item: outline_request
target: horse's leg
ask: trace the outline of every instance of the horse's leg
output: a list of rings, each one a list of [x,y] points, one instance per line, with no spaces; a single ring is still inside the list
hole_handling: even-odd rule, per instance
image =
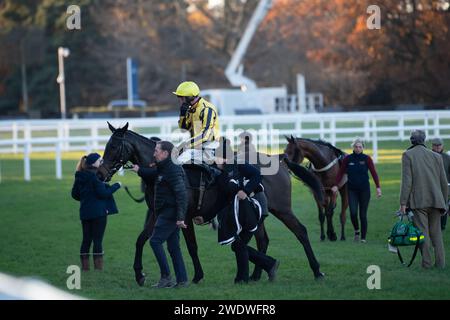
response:
[[[334,211],[334,209],[332,204],[331,204],[327,207],[326,211],[327,227],[327,236],[330,241],[335,241],[337,240],[337,236],[334,230],[333,221],[332,222]]]
[[[295,235],[302,245],[303,247],[309,262],[309,264],[316,278],[320,278],[324,276],[320,271],[320,266],[314,255],[308,236],[306,227],[301,223],[293,213],[290,208],[285,211],[281,211],[272,209],[269,210],[290,229]]]
[[[142,262],[143,247],[144,249],[145,244],[151,235],[152,234],[155,222],[155,215],[148,209],[148,220],[145,225],[143,230],[138,237],[136,243],[135,256],[134,263],[133,267],[135,272],[135,279],[139,286],[143,286],[145,282],[145,275],[142,271],[143,267]]]
[[[321,232],[320,237],[321,241],[324,241],[325,239],[324,224],[325,220],[325,216],[324,211],[322,207],[319,203],[317,203],[318,211],[318,215],[320,224],[320,228]]]
[[[262,222],[254,234],[257,246],[257,248],[259,252],[266,253],[268,248],[269,240],[264,224],[264,222]],[[249,280],[256,281],[260,280],[262,271],[262,268],[255,265],[255,266],[254,270]]]
[[[336,200],[336,196],[327,192],[326,196],[327,196],[326,218],[327,220],[327,235],[329,240],[331,241],[335,241],[337,240],[337,236],[334,230],[333,221],[332,222]]]
[[[187,247],[189,253],[193,262],[194,268],[194,277],[192,281],[194,283],[198,283],[202,278],[203,280],[204,275],[200,261],[198,255],[198,248],[192,218],[186,218],[187,222],[187,228],[182,229],[185,240]],[[186,217],[190,217],[189,213]]]
[[[348,207],[349,203],[348,202],[348,196],[347,187],[345,186],[340,190],[341,200],[341,212],[340,216],[341,228],[341,240],[345,240],[345,231],[346,215],[346,211]]]

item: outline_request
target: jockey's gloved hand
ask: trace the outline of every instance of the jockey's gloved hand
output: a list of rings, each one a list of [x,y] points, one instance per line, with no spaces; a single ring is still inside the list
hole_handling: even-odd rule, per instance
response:
[[[180,116],[185,116],[187,112],[190,107],[190,104],[186,102],[184,102],[180,107]]]
[[[186,149],[188,149],[188,144],[185,142],[180,143],[177,147],[177,149],[180,154]]]

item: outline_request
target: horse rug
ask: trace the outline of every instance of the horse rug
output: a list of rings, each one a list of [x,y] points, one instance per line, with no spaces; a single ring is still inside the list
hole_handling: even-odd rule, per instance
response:
[[[241,201],[236,194],[233,201],[218,213],[218,242],[222,245],[228,245],[234,242],[239,234],[243,231],[253,232],[257,230],[259,222],[261,221],[262,215],[262,208],[258,200],[248,197]]]

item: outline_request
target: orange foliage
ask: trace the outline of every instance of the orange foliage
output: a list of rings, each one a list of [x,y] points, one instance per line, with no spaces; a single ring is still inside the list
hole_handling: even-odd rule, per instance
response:
[[[188,19],[191,24],[198,27],[207,27],[211,26],[211,20],[207,17],[200,11],[198,10],[194,10],[188,15]]]

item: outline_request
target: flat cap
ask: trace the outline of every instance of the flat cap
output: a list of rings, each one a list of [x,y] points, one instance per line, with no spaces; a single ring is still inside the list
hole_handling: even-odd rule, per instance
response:
[[[433,145],[443,145],[443,142],[441,138],[433,138],[435,139],[431,139],[433,140],[431,141]]]

